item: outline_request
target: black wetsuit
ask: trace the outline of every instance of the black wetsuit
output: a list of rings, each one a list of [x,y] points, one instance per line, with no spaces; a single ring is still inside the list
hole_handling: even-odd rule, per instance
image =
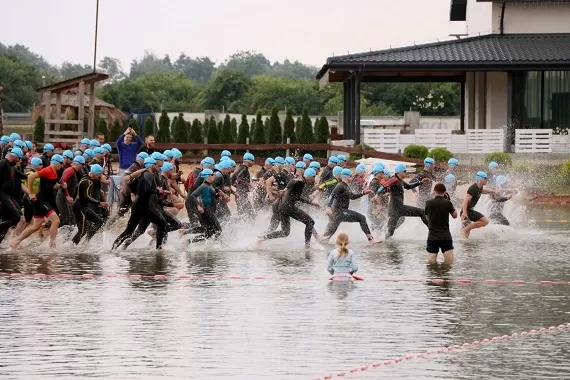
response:
[[[272,232],[264,236],[267,239],[275,239],[289,236],[290,232],[290,217],[305,224],[305,245],[309,245],[312,235],[316,236],[316,232],[314,228],[314,221],[308,214],[297,207],[296,203],[300,201],[305,203],[312,204],[308,199],[302,197],[303,189],[306,184],[305,178],[292,179],[287,185],[285,194],[284,195],[279,208],[279,212],[281,217],[281,230],[279,231]]]
[[[321,172],[319,181],[319,185],[321,185],[330,180],[334,177],[332,171],[333,169],[329,166],[328,165],[324,167]]]
[[[1,218],[0,227],[0,242],[2,242],[10,228],[15,226],[19,223],[21,216],[20,209],[18,203],[14,198],[16,186],[21,186],[21,181],[27,177],[20,178],[20,172],[15,170],[14,164],[6,159],[2,159],[0,162],[0,214]]]
[[[436,177],[434,175],[431,171],[424,170],[414,177],[410,182],[413,183],[419,182],[420,184],[417,189],[418,194],[417,203],[417,207],[424,208],[426,201],[432,198],[432,193],[431,195],[432,190],[433,182],[436,181]],[[425,178],[431,179],[430,181],[425,183],[421,181]]]
[[[266,234],[275,231],[279,226],[281,218],[279,209],[282,201],[282,196],[278,193],[275,198],[277,198],[271,203],[272,209],[272,214],[269,227],[266,232]],[[278,173],[273,173],[274,182],[273,184],[278,192],[285,190],[289,182],[293,179],[293,175],[285,170],[282,170]]]
[[[370,235],[371,233],[364,215],[349,209],[349,204],[351,199],[357,199],[365,195],[363,192],[359,193],[351,193],[349,186],[345,182],[340,182],[335,186],[327,205],[332,208],[333,213],[330,217],[330,219],[325,231],[324,236],[329,237],[334,234],[342,222],[358,222],[362,230],[366,235]]]
[[[233,175],[232,178],[232,182],[236,189],[235,199],[236,203],[238,216],[245,218],[251,221],[255,219],[255,217],[252,206],[248,199],[248,192],[251,186],[251,181],[248,167],[242,164],[239,167]]]
[[[254,190],[253,199],[253,207],[255,211],[259,211],[267,205],[266,199],[267,193],[265,187],[260,185],[262,180],[266,180],[271,177],[274,173],[273,169],[268,170],[263,167],[255,174],[254,178],[256,178],[258,182]]]
[[[503,210],[505,202],[509,200],[509,197],[498,195],[500,196],[493,196],[492,199],[491,210],[489,215],[489,219],[493,220],[498,224],[509,226],[511,224],[508,220],[503,214]]]
[[[231,180],[228,175],[224,175],[221,171],[216,170],[214,171],[215,179],[213,185],[216,191],[217,197],[216,215],[219,221],[223,223],[228,221],[231,217],[231,213],[227,202],[223,198],[223,194],[230,196],[231,192],[223,190],[228,186],[229,182],[231,187]]]
[[[195,226],[200,223],[199,221],[199,217],[194,206],[187,195],[185,202],[185,208],[186,208],[190,224]],[[190,185],[187,191],[188,196],[192,192],[201,184],[203,180],[200,176],[202,169],[197,167],[194,171],[188,175],[194,178],[194,183]]]
[[[389,198],[385,188],[381,185],[379,179],[373,178],[367,187],[373,192],[369,196],[370,204],[368,210],[368,217],[371,222],[371,228],[374,230],[381,230],[386,223],[387,219],[387,209]],[[372,199],[377,195],[377,199],[376,203],[372,202]]]
[[[219,237],[222,231],[221,226],[216,215],[217,197],[216,191],[212,184],[208,183],[207,181],[203,181],[201,185],[188,195],[189,202],[196,211],[195,211],[198,215],[202,227],[203,227],[206,238]],[[200,198],[202,209],[203,207],[203,213],[199,213],[196,208],[198,204],[198,197]]]
[[[60,188],[56,196],[56,204],[60,213],[60,227],[67,225],[71,226],[75,225],[74,211],[71,204],[67,200],[67,195],[74,199],[76,198],[78,185],[81,178],[81,174],[73,168],[67,168],[64,172],[59,182],[61,183],[65,182],[67,185],[67,189]]]
[[[77,197],[73,205],[73,210],[78,229],[77,233],[72,240],[74,244],[78,244],[86,234],[89,241],[98,231],[103,225],[103,220],[97,211],[100,206],[100,180],[94,180],[89,176],[84,176],[79,182],[77,189]]]
[[[388,213],[389,217],[388,221],[386,238],[387,238],[393,235],[395,230],[398,226],[399,218],[412,217],[420,217],[423,223],[427,226],[428,222],[423,209],[417,207],[409,206],[404,204],[404,189],[410,190],[419,186],[422,182],[415,182],[407,183],[396,177],[393,177],[389,185],[390,191],[390,200],[388,206]]]

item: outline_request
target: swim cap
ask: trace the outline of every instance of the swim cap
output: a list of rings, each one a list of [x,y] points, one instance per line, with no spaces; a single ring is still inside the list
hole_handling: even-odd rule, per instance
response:
[[[209,169],[205,169],[200,172],[201,179],[202,178],[206,178],[214,174],[215,173],[211,170]]]
[[[362,173],[366,173],[366,165],[362,164],[359,164],[356,168],[355,170],[357,174]]]
[[[229,159],[231,167],[236,167],[237,164],[236,163],[234,160],[230,159],[230,161]]]
[[[450,167],[454,167],[458,165],[458,160],[456,158],[452,158],[448,160],[448,164]]]
[[[332,171],[333,176],[336,176],[341,174],[343,169],[343,168],[339,166],[335,166]]]
[[[243,161],[254,161],[254,157],[253,154],[249,153],[245,153],[243,157]]]
[[[226,156],[222,156],[221,158],[220,156],[220,162],[230,160],[230,158]]]
[[[396,174],[404,172],[407,172],[407,168],[405,164],[401,163],[397,163],[394,169],[394,171]]]
[[[456,180],[456,176],[452,174],[449,174],[445,176],[445,182],[448,183],[454,182]]]
[[[83,138],[80,143],[82,145],[90,145],[90,139],[87,138]]]
[[[174,170],[174,166],[171,163],[167,162],[166,163],[165,162],[161,168],[161,173],[165,173],[165,172]]]
[[[311,154],[308,153],[304,154],[303,159],[303,160],[307,160],[311,161],[313,160],[313,156]]]
[[[86,155],[91,158],[92,158],[96,155],[95,154],[92,149],[86,149],[84,153],[84,155]]]
[[[76,150],[74,153],[74,156],[82,156],[83,154],[84,153],[80,150]]]
[[[275,164],[281,165],[285,163],[285,161],[282,157],[278,156],[274,159]]]
[[[343,178],[352,176],[353,175],[352,170],[346,168],[342,170],[341,175]]]
[[[495,183],[498,185],[503,185],[507,183],[507,177],[504,175],[498,175],[495,179]]]
[[[15,140],[13,145],[16,147],[23,149],[25,147],[25,143],[21,140]]]
[[[291,157],[286,157],[285,160],[286,164],[290,165],[294,165],[296,160]]]
[[[175,148],[171,149],[171,150],[173,154],[175,159],[178,159],[182,157],[182,153],[179,149]]]
[[[32,142],[27,140],[28,141],[23,142],[25,143],[25,146],[26,148],[31,150],[32,148],[33,150],[33,144]]]
[[[102,145],[102,148],[106,150],[107,152],[111,153],[112,151],[112,147],[107,143],[106,143]]]
[[[104,154],[105,152],[105,150],[103,148],[99,147],[95,147],[93,150],[93,151],[95,155]]]
[[[63,157],[66,158],[73,159],[74,157],[74,156],[71,150],[65,150],[62,154]]]
[[[328,164],[337,164],[339,163],[339,159],[335,156],[331,156],[328,161]]]
[[[424,159],[424,166],[430,166],[434,164],[434,159],[429,157],[428,157]]]
[[[337,158],[339,162],[339,163],[344,162],[348,161],[347,160],[346,156],[344,155],[338,155]]]
[[[51,164],[63,164],[64,159],[63,156],[62,156],[58,154],[54,154],[51,158]]]
[[[48,143],[43,146],[43,151],[46,152],[50,152],[55,150],[54,146],[51,144]]]
[[[168,158],[174,158],[174,153],[170,150],[165,150],[162,154]]]
[[[20,159],[23,159],[24,155],[23,151],[19,148],[17,147],[15,147],[11,149],[10,152],[11,155]]]
[[[499,167],[497,166],[499,166],[497,162],[493,161],[489,163],[488,168],[490,169],[494,169]]]
[[[477,180],[486,179],[488,179],[488,177],[487,173],[483,171],[479,171],[478,173],[477,171],[476,178]]]
[[[229,169],[231,168],[231,162],[228,160],[224,160],[219,163],[220,170]]]
[[[384,164],[380,162],[376,162],[373,167],[372,172],[373,175],[375,175],[383,172],[385,168]]]
[[[274,164],[274,160],[271,158],[267,158],[265,161],[265,165],[272,165]]]
[[[151,157],[148,157],[144,159],[144,167],[147,168],[152,167],[150,166],[156,165],[156,160]]]
[[[214,166],[214,170],[215,169],[218,171],[222,170],[221,169],[220,165],[219,164],[215,164]]]
[[[215,160],[214,159],[210,157],[206,157],[205,159],[204,157],[204,163],[205,161],[208,165],[212,165],[212,167],[215,163]]]
[[[223,150],[221,154],[222,157],[231,157],[231,153],[227,150]]]
[[[302,161],[300,161],[296,163],[295,166],[298,169],[306,169],[306,164]]]
[[[139,154],[138,152],[136,159],[139,160],[143,160],[143,161],[147,158],[149,157],[148,153],[144,152],[140,152]]]
[[[6,144],[10,142],[10,141],[9,137],[4,135],[5,136],[2,136],[0,140],[1,142]]]
[[[100,165],[96,164],[95,164],[90,167],[90,173],[93,174],[101,174],[103,173],[103,169]]]
[[[42,165],[42,160],[38,157],[33,157],[30,162],[30,164],[32,167]]]
[[[317,161],[312,161],[309,166],[311,168],[316,169],[320,169],[321,167],[320,163]]]
[[[305,176],[303,177],[315,177],[316,175],[316,171],[314,169],[310,168],[306,169],[303,175]]]
[[[85,159],[81,156],[76,156],[75,158],[74,156],[73,163],[77,164],[81,164],[84,165],[85,163]]]
[[[12,133],[11,135],[10,133],[9,140],[12,141],[21,140],[21,138],[19,134],[17,133]]]
[[[89,143],[91,147],[100,147],[100,144],[98,140],[92,139],[94,140],[90,140],[90,143]]]
[[[383,171],[383,174],[386,176],[391,176],[392,173],[391,172],[389,168],[385,168]]]
[[[159,160],[164,161],[168,158],[166,156],[159,152],[154,152],[149,156],[155,160]]]

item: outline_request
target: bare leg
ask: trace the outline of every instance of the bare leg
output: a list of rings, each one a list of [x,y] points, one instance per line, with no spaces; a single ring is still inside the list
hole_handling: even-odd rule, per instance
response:
[[[427,258],[428,264],[436,264],[437,262],[437,254],[435,254],[428,252],[428,254]]]
[[[484,217],[477,221],[469,224],[463,228],[461,230],[461,235],[466,238],[468,238],[471,230],[484,227],[489,224],[488,218]]]
[[[454,260],[454,254],[453,250],[450,250],[443,253],[444,258],[444,262],[445,264],[450,266],[453,264]]]
[[[41,230],[43,223],[44,219],[42,218],[34,218],[32,224],[31,224],[16,238],[12,241],[11,246],[12,249],[18,248],[19,244],[34,233],[40,230]]]
[[[60,224],[60,220],[57,214],[56,213],[52,213],[48,218],[51,222],[50,233],[50,248],[55,248],[56,244],[56,240],[58,229]]]

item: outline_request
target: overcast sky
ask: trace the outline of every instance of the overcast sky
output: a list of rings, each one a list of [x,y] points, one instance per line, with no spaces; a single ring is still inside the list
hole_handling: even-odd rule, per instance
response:
[[[99,35],[97,61],[104,56],[118,57],[127,71],[132,60],[143,55],[145,50],[161,55],[168,54],[174,61],[182,51],[191,56],[208,56],[220,63],[237,50],[254,50],[262,53],[272,61],[288,58],[321,67],[327,56],[377,49],[449,38],[450,26],[448,21],[450,0],[216,0],[205,1],[184,0],[100,0],[99,13]],[[19,43],[42,55],[52,64],[61,64],[64,60],[91,65],[93,61],[94,32],[96,0],[4,0],[0,20],[0,42],[10,45]],[[490,33],[490,5],[469,0],[469,34]]]

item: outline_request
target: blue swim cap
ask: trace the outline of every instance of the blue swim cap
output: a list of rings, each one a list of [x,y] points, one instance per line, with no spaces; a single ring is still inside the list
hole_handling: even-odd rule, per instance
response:
[[[38,157],[33,157],[30,162],[30,164],[32,167],[39,166],[43,164],[41,159]]]
[[[10,133],[9,140],[12,141],[21,140],[21,138],[19,134],[17,133],[12,133],[11,135]]]
[[[458,161],[456,158],[452,158],[448,160],[448,164],[450,167],[454,167],[458,165],[459,162]]]
[[[339,163],[344,162],[348,161],[347,160],[346,156],[344,155],[338,155],[337,158],[339,162]]]
[[[285,161],[282,157],[278,156],[274,159],[275,164],[281,165],[285,163]]]
[[[320,163],[317,161],[312,161],[309,166],[311,168],[316,169],[320,169],[321,167]]]
[[[375,175],[383,172],[385,168],[384,164],[380,162],[376,162],[373,167],[372,172],[373,175]]]
[[[90,140],[90,146],[93,147],[100,147],[100,144],[98,140],[92,139],[94,140]]]
[[[230,158],[226,156],[221,156],[220,158],[220,162],[230,160]]]
[[[305,176],[303,177],[315,177],[316,175],[316,171],[314,169],[310,168],[306,169],[303,175]]]
[[[214,167],[215,170],[220,171],[221,169],[220,165],[219,164],[215,164]]]
[[[165,162],[161,168],[161,173],[165,173],[165,172],[174,170],[174,166],[171,163],[167,162],[166,163]]]
[[[504,175],[498,175],[495,179],[495,183],[498,185],[503,185],[507,183],[507,177]]]
[[[23,151],[19,148],[17,147],[15,147],[11,149],[10,152],[11,155],[20,159],[23,159],[24,155]]]
[[[499,166],[497,162],[493,161],[489,163],[488,168],[491,169],[495,169],[499,167],[497,166]]]
[[[102,148],[106,150],[107,152],[111,153],[112,151],[112,146],[111,148],[110,144],[106,143],[102,145]]]
[[[79,150],[77,150],[74,152],[74,156],[82,156],[83,154],[83,152]]]
[[[445,182],[448,183],[454,182],[456,180],[456,176],[450,173],[445,176]]]
[[[91,158],[93,158],[95,155],[94,151],[91,149],[86,149],[84,153],[84,157],[86,155]]]
[[[10,138],[9,137],[4,135],[5,136],[2,136],[0,140],[1,142],[6,144],[10,142]]]
[[[236,167],[237,165],[235,161],[231,159],[230,158],[230,163],[231,167]]]
[[[295,163],[295,159],[291,157],[286,157],[285,159],[285,163],[289,165],[294,165]]]
[[[204,157],[204,162],[208,163],[207,164],[212,166],[215,165],[216,162],[215,161],[212,157],[206,157],[205,159]]]
[[[434,164],[434,159],[429,157],[428,157],[424,159],[424,166],[430,166]]]
[[[223,150],[221,154],[222,157],[231,157],[231,153],[227,150]]]
[[[87,138],[83,138],[80,143],[80,145],[90,145],[90,142],[91,140]]]
[[[384,175],[387,176],[391,176],[392,173],[391,172],[389,168],[385,168],[383,171]]]
[[[95,164],[90,167],[90,173],[93,174],[101,174],[103,173],[103,169],[100,165],[96,164]]]
[[[488,177],[487,173],[483,171],[479,171],[478,173],[477,171],[476,178],[477,180],[486,179],[488,179]]]
[[[156,165],[156,160],[151,157],[148,157],[144,159],[144,167],[147,168],[152,167],[150,166]]]
[[[105,152],[105,150],[103,148],[99,147],[95,147],[93,150],[93,151],[95,155],[104,154]]]
[[[175,148],[171,149],[171,150],[173,154],[175,159],[178,159],[182,157],[182,153],[179,149]]]
[[[254,161],[254,155],[250,153],[245,153],[243,157],[243,161]]]
[[[351,170],[347,168],[346,168],[342,170],[341,175],[343,178],[352,176],[353,175],[352,170]]]
[[[219,163],[219,166],[220,170],[229,169],[231,168],[231,162],[228,160],[224,160]]]
[[[166,160],[166,156],[159,152],[154,152],[149,156],[155,160],[159,160],[164,161]]]
[[[63,156],[62,156],[58,154],[54,154],[51,158],[51,164],[63,164],[64,160]]]
[[[407,172],[407,168],[405,164],[403,163],[397,163],[395,167],[394,171],[396,174],[404,172]]]
[[[25,143],[21,140],[15,140],[13,145],[16,147],[23,149],[25,147]]]
[[[138,152],[136,159],[139,160],[143,160],[143,161],[147,158],[149,157],[148,153],[144,152],[140,152],[139,154]]]
[[[313,161],[311,160],[313,160],[313,156],[311,154],[307,153],[305,155],[304,153],[303,160]]]
[[[74,154],[73,153],[71,150],[65,150],[62,155],[65,158],[73,159],[74,158]]]
[[[265,165],[272,165],[274,164],[274,160],[271,158],[267,158],[265,161]]]
[[[336,176],[341,174],[343,169],[343,168],[339,166],[335,166],[332,171],[333,176]]]
[[[359,164],[356,168],[355,170],[357,174],[362,173],[366,173],[366,165],[362,164]]]
[[[214,174],[215,173],[211,170],[209,169],[205,169],[200,172],[201,179],[202,178],[206,178]]]
[[[27,140],[27,141],[24,142],[27,149],[31,149],[29,150],[33,149],[33,144],[32,142]]]
[[[174,153],[170,150],[165,150],[162,154],[168,158],[174,158]]]
[[[302,161],[300,161],[296,163],[295,166],[298,169],[306,169],[306,164]]]
[[[76,156],[75,158],[74,156],[73,163],[80,164],[84,165],[85,163],[85,159],[81,156]]]
[[[339,163],[339,159],[335,156],[331,156],[328,161],[328,164],[335,164],[335,165]]]
[[[46,152],[50,152],[55,150],[54,146],[52,144],[48,143],[43,146],[43,151]]]

